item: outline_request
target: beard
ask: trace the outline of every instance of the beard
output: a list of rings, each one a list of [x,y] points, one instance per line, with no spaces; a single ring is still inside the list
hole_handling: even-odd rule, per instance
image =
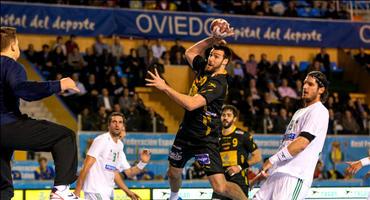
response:
[[[121,132],[121,130],[112,129],[110,132],[113,136],[119,136]]]
[[[309,96],[306,95],[306,97],[302,97],[302,98],[304,102],[304,103],[308,104],[315,100],[317,98],[318,94],[318,92],[313,93],[311,96]]]
[[[231,122],[223,121],[222,124],[224,129],[227,129],[231,127],[233,123]]]

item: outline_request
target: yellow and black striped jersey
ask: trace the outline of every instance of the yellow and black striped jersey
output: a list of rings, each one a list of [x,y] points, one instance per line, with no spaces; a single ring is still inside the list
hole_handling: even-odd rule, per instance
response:
[[[248,167],[248,163],[247,162],[249,154],[256,150],[258,148],[251,135],[247,132],[235,127],[231,133],[227,135],[222,135],[220,139],[220,154],[222,159],[223,167],[227,168],[227,167],[231,166],[240,165],[244,169]]]
[[[200,142],[203,143],[212,143],[216,144],[221,134],[222,126],[220,117],[221,115],[221,109],[227,94],[227,74],[220,74],[213,76],[210,74],[203,71],[207,63],[205,59],[198,55],[193,59],[193,68],[196,72],[196,77],[189,92],[189,96],[202,95],[206,100],[206,105],[195,110],[191,111],[185,111],[185,115],[180,127],[177,137],[196,143]]]

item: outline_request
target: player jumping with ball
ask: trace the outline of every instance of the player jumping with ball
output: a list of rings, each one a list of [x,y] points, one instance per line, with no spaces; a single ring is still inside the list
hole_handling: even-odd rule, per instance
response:
[[[173,145],[169,154],[169,166],[168,175],[171,188],[171,193],[170,200],[175,200],[179,199],[178,194],[181,184],[181,175],[186,162],[193,157],[202,165],[215,192],[232,199],[243,200],[248,199],[237,184],[226,181],[219,151],[219,139],[222,128],[222,124],[220,118],[221,110],[227,91],[227,74],[225,68],[231,58],[231,51],[228,47],[217,44],[224,43],[221,37],[232,34],[232,29],[230,29],[228,23],[220,23],[218,28],[223,35],[216,34],[217,37],[209,37],[199,42],[187,49],[185,55],[190,65],[197,75],[192,85],[189,95],[181,94],[166,84],[164,80],[159,76],[155,69],[155,73],[148,72],[152,79],[146,79],[148,86],[153,86],[167,94],[173,100],[186,109],[185,115],[180,127]],[[207,60],[202,57],[205,49],[213,46]]]
[[[320,154],[322,150],[327,133],[329,117],[328,111],[323,104],[328,96],[328,83],[324,74],[318,71],[311,71],[306,77],[304,81],[302,98],[304,102],[305,107],[296,111],[291,120],[284,135],[283,140],[278,152],[267,160],[263,166],[262,174],[270,174],[267,179],[253,198],[256,200],[280,200],[291,199],[293,200],[304,199],[312,183],[314,170]]]

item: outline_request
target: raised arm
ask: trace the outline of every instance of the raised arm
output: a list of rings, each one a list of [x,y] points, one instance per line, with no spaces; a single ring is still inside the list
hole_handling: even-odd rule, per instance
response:
[[[188,62],[191,66],[193,69],[193,62],[194,58],[198,55],[203,55],[205,50],[213,45],[222,44],[226,44],[225,40],[221,39],[222,38],[208,37],[198,42],[189,48],[185,51],[185,56]]]

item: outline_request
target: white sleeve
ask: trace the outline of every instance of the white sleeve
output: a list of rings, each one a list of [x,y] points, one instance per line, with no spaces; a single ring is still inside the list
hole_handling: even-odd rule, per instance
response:
[[[310,111],[304,119],[305,120],[301,123],[302,125],[301,132],[307,132],[315,136],[317,136],[321,134],[326,134],[327,130],[328,124],[329,115],[327,110],[325,109],[314,109]]]
[[[99,138],[95,138],[93,142],[87,153],[87,155],[91,156],[97,159],[100,153],[104,148],[105,146],[103,142],[105,140],[103,140]]]
[[[119,166],[119,171],[123,171],[128,169],[131,168],[131,167],[127,160],[126,156],[122,150],[121,157],[121,164]]]

